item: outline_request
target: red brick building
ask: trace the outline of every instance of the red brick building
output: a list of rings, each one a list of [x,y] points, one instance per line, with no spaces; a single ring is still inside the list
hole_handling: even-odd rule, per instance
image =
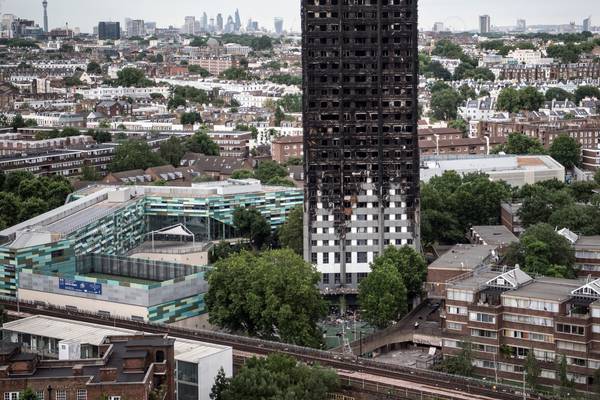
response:
[[[283,163],[287,162],[291,158],[303,158],[303,136],[284,136],[272,140],[272,149],[271,151],[273,160],[279,163]]]
[[[134,399],[139,400],[148,400],[153,392],[162,400],[173,400],[175,391],[174,378],[174,340],[161,335],[140,335],[136,336],[115,336],[107,337],[99,349],[99,357],[95,359],[51,360],[43,360],[36,354],[22,353],[18,345],[5,343],[0,349],[0,391],[3,399],[17,400],[20,392],[30,387],[37,395],[38,399],[59,400],[94,400],[106,397],[112,400]],[[59,343],[60,347],[68,344]]]

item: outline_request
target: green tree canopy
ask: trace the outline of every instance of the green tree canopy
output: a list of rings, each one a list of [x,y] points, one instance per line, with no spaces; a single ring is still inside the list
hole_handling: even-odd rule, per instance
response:
[[[303,255],[303,206],[297,206],[289,212],[285,223],[279,230],[279,241],[282,246],[293,250],[297,254],[301,256]]]
[[[211,399],[218,400],[323,400],[331,393],[336,391],[339,385],[336,371],[318,366],[309,366],[299,363],[290,356],[274,354],[264,358],[253,358],[247,361],[240,371],[219,390],[217,395]]]
[[[202,123],[202,119],[199,112],[187,112],[182,114],[181,119],[181,124],[184,125],[193,125],[196,123]]]
[[[191,152],[198,153],[206,155],[219,155],[220,151],[219,147],[210,137],[205,131],[199,130],[186,141],[186,146],[187,150]]]
[[[503,145],[498,146],[494,149],[494,153],[503,152],[507,154],[524,155],[532,155],[545,154],[546,152],[543,146],[539,140],[519,133],[511,133],[508,137],[507,143]]]
[[[267,243],[271,235],[271,226],[264,216],[255,208],[235,208],[233,215],[233,225],[237,233],[243,237],[247,238],[252,244],[255,249],[261,249],[263,245]]]
[[[244,251],[217,262],[208,275],[209,290],[205,298],[211,323],[234,332],[241,332],[271,340],[277,339],[289,343],[313,347],[319,347],[322,343],[322,334],[316,323],[326,314],[326,306],[317,288],[321,276],[315,268],[289,249],[267,251],[260,254],[254,254]]]
[[[554,140],[549,150],[549,155],[565,167],[565,168],[570,169],[576,166],[579,166],[581,162],[581,145],[576,140],[565,134],[563,134],[554,139]]]
[[[431,100],[431,107],[432,115],[435,119],[444,121],[455,120],[457,117],[457,109],[461,102],[461,97],[459,93],[452,89],[444,89],[432,93]]]
[[[179,166],[182,158],[187,151],[184,140],[176,136],[172,136],[166,141],[161,144],[159,152],[161,158],[166,161],[170,164],[176,167]]]
[[[241,170],[237,170],[232,173],[231,178],[234,179],[251,179],[255,178],[254,173],[254,172],[250,170],[243,169]]]
[[[200,75],[202,77],[208,77],[210,74],[210,72],[206,69],[198,65],[189,65],[188,68],[189,73],[192,74]]]
[[[593,98],[600,99],[600,88],[599,88],[595,86],[589,86],[583,85],[585,86],[579,86],[576,90],[574,94],[575,98],[575,102],[578,106],[582,100],[587,97],[591,97]]]
[[[372,269],[376,269],[383,264],[388,263],[395,267],[399,273],[402,281],[407,291],[408,298],[411,299],[415,296],[420,296],[423,289],[423,285],[427,276],[427,264],[423,256],[411,247],[407,246],[398,247],[388,246],[381,255],[373,261]]]
[[[547,101],[558,100],[556,101],[572,100],[574,99],[574,95],[570,93],[563,89],[555,87],[553,87],[548,89],[545,93],[545,98]]]
[[[372,272],[360,282],[358,299],[362,310],[362,316],[368,323],[381,329],[388,327],[391,323],[400,319],[407,311],[407,290],[402,280],[402,278],[396,266],[389,261],[385,260],[372,266]]]
[[[449,40],[445,39],[438,41],[433,49],[432,54],[438,56],[451,59],[461,59],[464,54],[461,46],[456,44]]]
[[[142,70],[135,68],[131,67],[127,67],[117,72],[117,79],[114,83],[118,86],[131,87],[147,87],[152,86],[154,82],[146,78],[145,74]]]
[[[266,160],[260,162],[257,166],[254,173],[256,178],[260,180],[262,183],[266,184],[274,178],[286,178],[288,174],[286,168],[274,161],[270,160]]]
[[[541,223],[534,225],[527,229],[521,236],[519,242],[511,244],[507,252],[506,261],[509,265],[514,265],[519,264],[524,271],[532,274],[558,277],[571,278],[575,278],[574,263],[574,252],[570,243],[563,236],[559,235],[551,225]]]
[[[94,61],[89,62],[87,68],[87,73],[90,74],[94,74],[99,75],[97,74],[102,74],[102,69],[100,64]]]
[[[507,111],[512,113],[516,113],[523,110],[530,111],[537,111],[543,104],[545,97],[536,89],[532,87],[528,87],[518,90],[512,87],[509,87],[502,90],[498,96],[497,105],[497,109],[501,111]]]
[[[111,172],[118,172],[139,169],[143,169],[144,170],[150,167],[158,166],[166,164],[165,160],[162,159],[159,154],[153,151],[145,141],[133,139],[129,139],[120,143],[116,150],[114,158],[109,168]]]

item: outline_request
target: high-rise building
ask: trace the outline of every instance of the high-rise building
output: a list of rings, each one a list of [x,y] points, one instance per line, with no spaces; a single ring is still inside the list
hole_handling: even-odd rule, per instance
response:
[[[489,15],[483,15],[479,17],[480,33],[482,34],[486,34],[491,32],[491,20]]]
[[[210,18],[209,22],[208,31],[210,32],[214,32],[215,30],[215,20],[214,18]]]
[[[119,40],[121,36],[120,22],[99,22],[98,27],[98,38],[101,40]]]
[[[592,26],[592,21],[591,16],[583,20],[583,32],[591,32]]]
[[[517,21],[517,25],[516,27],[518,32],[526,32],[527,30],[527,23],[525,19],[518,19]]]
[[[224,25],[223,18],[222,14],[218,13],[216,19],[216,30],[219,31],[223,31]]]
[[[233,19],[231,15],[229,16],[228,17],[227,22],[223,28],[222,30],[226,33],[231,33],[235,32],[235,24]]]
[[[410,245],[420,249],[419,216],[419,157],[417,133],[418,35],[417,1],[364,1],[359,3],[333,5],[331,1],[302,0],[303,91],[304,95],[303,112],[305,169],[305,196],[304,253],[306,260],[317,266],[323,277],[320,288],[329,288],[336,293],[355,290],[359,281],[370,272],[369,264],[388,246]]]
[[[284,22],[283,18],[277,17],[274,18],[274,23],[275,33],[279,35],[281,35],[283,32],[283,28]]]
[[[146,22],[144,23],[145,33],[151,35],[152,35],[156,32],[157,24],[156,22]]]
[[[433,31],[436,32],[443,32],[445,30],[444,23],[442,22],[437,22],[434,24]]]
[[[203,12],[203,14],[200,21],[200,29],[205,32],[208,31],[208,17],[206,12]]]
[[[186,16],[183,28],[183,33],[189,35],[194,35],[195,33],[195,17],[193,16]]]
[[[140,37],[145,36],[145,27],[144,20],[138,20],[126,19],[126,24],[127,36],[130,37]]]
[[[241,20],[240,16],[239,11],[237,8],[234,15],[235,20],[234,21],[234,30],[235,32],[239,32],[241,28]]]
[[[47,0],[43,0],[42,4],[43,6],[43,14],[44,32],[47,33],[48,33],[48,17],[47,10],[48,2]]]

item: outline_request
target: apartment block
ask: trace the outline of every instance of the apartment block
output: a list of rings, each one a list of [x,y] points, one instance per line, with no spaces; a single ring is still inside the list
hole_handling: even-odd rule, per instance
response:
[[[533,352],[541,368],[540,384],[549,386],[558,385],[557,365],[565,356],[568,366],[568,376],[579,390],[587,390],[594,382],[593,376],[600,366],[600,280],[575,280],[552,278],[533,278],[518,268],[506,271],[489,268],[474,272],[446,285],[445,308],[442,314],[443,342],[443,357],[451,357],[457,355],[465,345],[470,345],[473,351],[476,374],[495,379],[523,382],[524,360],[529,352]]]

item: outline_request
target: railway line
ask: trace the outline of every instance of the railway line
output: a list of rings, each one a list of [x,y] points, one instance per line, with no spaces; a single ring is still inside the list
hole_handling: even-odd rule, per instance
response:
[[[0,298],[0,304],[7,310],[34,315],[42,315],[110,326],[151,333],[167,334],[173,337],[203,341],[232,347],[237,357],[247,358],[251,355],[263,356],[273,353],[283,353],[309,364],[317,364],[337,369],[344,387],[367,393],[385,394],[390,399],[414,399],[473,400],[545,400],[534,393],[524,393],[513,387],[475,379],[455,376],[433,371],[385,364],[373,360],[287,344],[211,331],[179,328],[166,325],[133,321],[128,319],[101,316],[89,313],[72,311],[57,307],[21,302],[17,305],[16,301]]]

